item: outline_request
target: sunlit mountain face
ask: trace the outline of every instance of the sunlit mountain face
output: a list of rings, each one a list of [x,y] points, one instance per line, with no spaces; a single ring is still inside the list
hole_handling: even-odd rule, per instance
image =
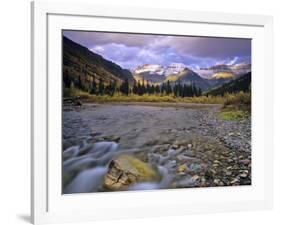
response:
[[[230,38],[196,37],[186,36],[154,35],[121,33],[99,32],[69,31],[63,31],[64,36],[109,60],[130,71],[137,74],[144,73],[153,75],[166,76],[179,73],[187,68],[195,72],[201,76],[208,79],[217,74],[223,74],[226,76],[232,76],[229,74],[239,75],[251,71],[251,39]]]
[[[224,64],[212,66],[207,68],[203,68],[195,69],[195,70],[201,77],[208,78],[228,78],[237,76],[245,74],[249,72],[251,72],[251,63],[247,62],[240,62],[242,63],[237,63],[230,65]]]

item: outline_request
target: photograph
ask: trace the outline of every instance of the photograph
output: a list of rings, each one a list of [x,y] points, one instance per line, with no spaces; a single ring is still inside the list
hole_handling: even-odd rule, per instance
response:
[[[61,146],[62,162],[61,172],[62,176],[62,194],[174,189],[187,188],[212,188],[251,185],[251,94],[252,40],[248,38],[142,33],[129,33],[105,31],[61,30],[62,58],[61,80],[62,96],[58,96],[62,102]]]

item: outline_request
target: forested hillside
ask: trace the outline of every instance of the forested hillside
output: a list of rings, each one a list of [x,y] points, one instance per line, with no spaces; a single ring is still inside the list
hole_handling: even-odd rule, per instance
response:
[[[65,37],[63,37],[63,79],[64,87],[69,88],[71,85],[79,89],[89,92],[96,86],[100,83],[105,87],[111,85],[119,86],[120,85],[127,80],[130,84],[134,84],[134,79],[130,71],[123,69],[118,65],[112,62],[105,59],[101,56],[76,43]]]
[[[245,92],[249,92],[250,91],[251,81],[251,72],[250,72],[246,74],[237,79],[223,85],[215,89],[209,91],[207,94],[216,96],[219,95],[223,95],[226,93],[236,93],[241,91]]]

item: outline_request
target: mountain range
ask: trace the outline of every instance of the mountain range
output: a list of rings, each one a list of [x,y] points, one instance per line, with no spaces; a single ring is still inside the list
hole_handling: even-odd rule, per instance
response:
[[[115,82],[118,85],[127,80],[132,87],[134,83],[138,82],[146,84],[148,83],[158,85],[169,81],[172,86],[179,82],[183,84],[192,84],[198,87],[203,91],[207,91],[218,87],[237,79],[251,71],[251,64],[247,63],[243,63],[232,65],[216,65],[208,68],[192,69],[181,63],[173,63],[167,66],[164,66],[156,64],[147,64],[139,66],[131,71],[126,69],[124,69],[115,63],[104,58],[100,55],[95,53],[83,46],[63,36],[63,77],[64,85],[68,86],[72,83],[75,85],[79,84],[79,87],[88,91],[91,89],[93,82],[98,83],[102,81],[105,85]]]
[[[198,70],[193,70],[189,68],[185,65],[181,63],[173,63],[165,67],[160,65],[154,64],[146,64],[142,66],[138,66],[135,70],[131,70],[132,73],[136,81],[144,82],[145,83],[160,84],[168,81],[172,83],[172,84],[177,82],[186,83],[192,83],[204,91],[218,87],[222,85],[238,78],[251,71],[251,64],[246,63],[242,63],[230,66],[228,65],[218,65],[207,68],[202,68]],[[209,73],[206,77],[206,70]]]

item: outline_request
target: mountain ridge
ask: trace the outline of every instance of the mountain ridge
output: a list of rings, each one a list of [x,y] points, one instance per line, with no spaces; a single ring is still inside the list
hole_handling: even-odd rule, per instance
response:
[[[83,87],[80,89],[90,90],[93,82],[99,83],[101,81],[107,84],[111,82],[115,82],[118,84],[120,84],[127,79],[132,85],[134,83],[134,79],[130,71],[122,68],[118,65],[113,62],[106,59],[102,57],[102,56],[91,51],[87,48],[71,40],[66,37],[63,37],[63,72],[64,84],[68,86],[72,83],[77,86]]]
[[[171,82],[177,83],[178,82],[190,84],[192,83],[194,85],[202,89],[202,90],[206,90],[209,88],[209,84],[201,77],[198,74],[192,70],[188,68],[185,68],[184,70],[177,74],[172,74],[167,76],[164,82],[170,81]]]

